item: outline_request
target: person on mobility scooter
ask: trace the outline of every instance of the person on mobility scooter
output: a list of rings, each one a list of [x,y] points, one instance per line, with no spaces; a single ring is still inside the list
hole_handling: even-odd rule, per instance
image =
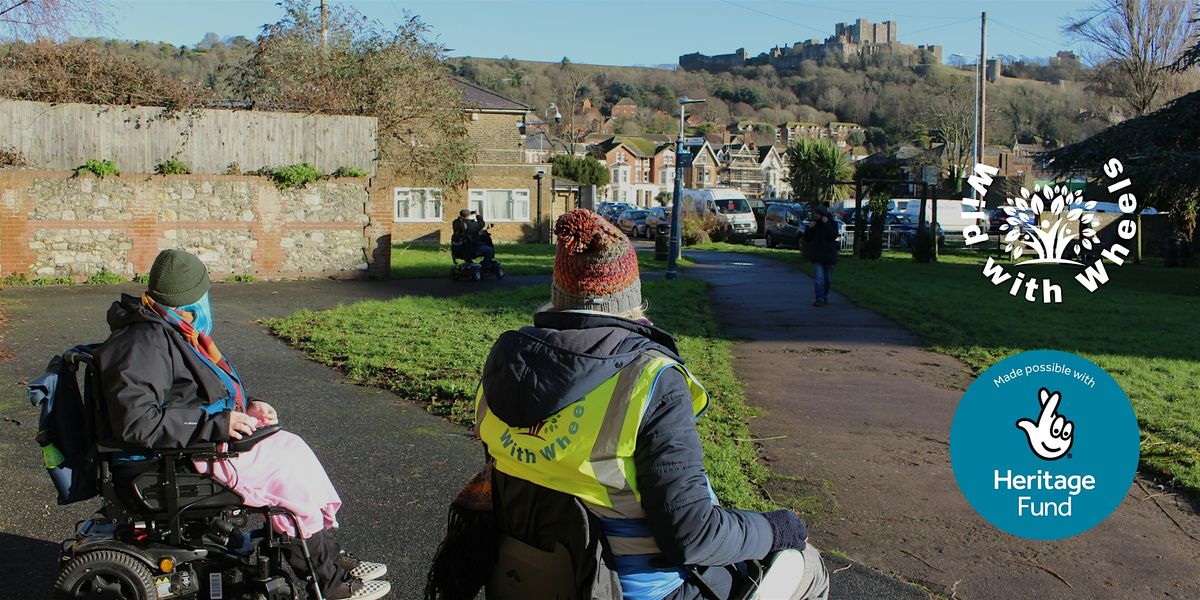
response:
[[[139,298],[123,294],[108,310],[109,338],[98,346],[80,347],[62,356],[66,362],[85,365],[84,414],[95,416],[87,435],[95,445],[98,486],[106,501],[96,516],[82,523],[75,538],[64,543],[56,598],[110,597],[140,600],[171,597],[293,599],[300,586],[281,568],[284,561],[307,583],[309,598],[371,600],[387,595],[391,584],[378,579],[388,570],[384,564],[361,561],[342,551],[333,533],[342,502],[315,454],[300,437],[280,429],[278,413],[271,405],[248,396],[239,375],[210,337],[213,323],[208,295],[210,284],[206,268],[196,256],[178,249],[160,252],[150,272],[147,292]],[[258,513],[265,521],[257,532],[249,516]]]
[[[481,215],[474,211],[464,209],[459,212],[459,216],[452,224],[453,234],[451,242],[451,256],[454,264],[451,271],[452,279],[456,281],[462,279],[481,280],[484,274],[492,274],[498,279],[504,278],[505,272],[500,263],[494,259],[494,243],[488,230],[490,226],[486,225]],[[475,263],[474,258],[482,258],[481,263]]]

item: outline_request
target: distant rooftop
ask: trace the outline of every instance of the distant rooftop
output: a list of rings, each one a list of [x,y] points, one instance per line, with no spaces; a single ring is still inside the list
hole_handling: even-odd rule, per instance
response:
[[[454,82],[462,93],[463,107],[469,110],[490,110],[520,112],[525,113],[533,111],[533,107],[526,105],[474,84],[455,77]]]

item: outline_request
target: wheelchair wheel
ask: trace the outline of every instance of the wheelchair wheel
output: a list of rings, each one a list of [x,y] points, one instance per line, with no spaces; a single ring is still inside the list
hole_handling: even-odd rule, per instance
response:
[[[495,274],[498,280],[499,279],[504,279],[506,275],[505,270],[501,267],[497,267]]]
[[[472,281],[479,282],[482,278],[482,274],[481,269],[473,269],[471,272],[471,277]]]
[[[115,600],[152,600],[158,597],[149,569],[137,559],[127,554],[111,550],[99,550],[83,554],[70,561],[63,569],[54,586],[53,599],[58,600],[74,600],[88,598],[101,598]]]

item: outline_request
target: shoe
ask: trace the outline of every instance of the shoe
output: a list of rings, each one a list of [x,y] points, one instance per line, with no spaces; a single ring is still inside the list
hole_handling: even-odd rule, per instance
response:
[[[365,582],[357,578],[350,578],[337,586],[324,596],[328,600],[376,600],[390,593],[391,586],[389,582],[376,580]]]
[[[342,551],[335,560],[335,564],[344,571],[348,572],[351,577],[360,579],[364,582],[374,581],[384,576],[387,572],[387,565],[382,563],[363,561],[346,552]]]
[[[815,300],[812,306],[817,307],[823,306],[822,302],[818,299],[819,300]]]
[[[830,305],[829,304],[828,298],[824,298],[821,300],[821,304],[824,306]]]

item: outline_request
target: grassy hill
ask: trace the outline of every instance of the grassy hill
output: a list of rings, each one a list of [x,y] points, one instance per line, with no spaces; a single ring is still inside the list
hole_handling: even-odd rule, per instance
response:
[[[702,119],[723,125],[740,120],[777,124],[792,121],[851,121],[873,129],[869,140],[878,146],[904,142],[913,138],[914,129],[922,129],[922,111],[933,97],[949,93],[966,104],[974,101],[974,72],[942,65],[908,66],[882,58],[854,64],[836,65],[807,62],[795,73],[780,74],[771,66],[741,68],[718,74],[666,69],[575,64],[568,61],[557,63],[468,57],[448,60],[459,76],[544,110],[552,102],[568,117],[566,108],[586,98],[605,115],[623,97],[632,98],[639,106],[637,118],[618,121],[617,133],[672,133],[676,127],[677,97],[708,98],[708,102],[692,111]],[[989,88],[989,143],[1042,140],[1058,143],[1077,142],[1107,125],[1094,115],[1102,115],[1113,101],[1085,90],[1081,82],[1066,80],[1057,83],[1003,76]]]

